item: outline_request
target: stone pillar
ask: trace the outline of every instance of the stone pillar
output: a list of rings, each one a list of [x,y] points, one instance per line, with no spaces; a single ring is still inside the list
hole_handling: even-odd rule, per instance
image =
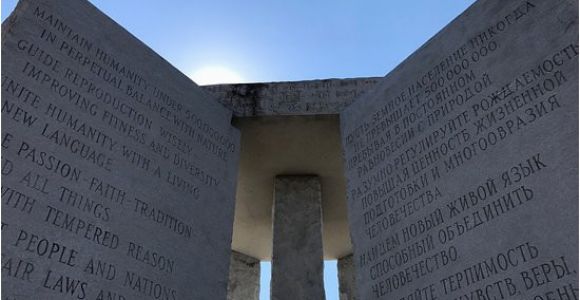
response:
[[[354,300],[358,299],[356,285],[355,268],[352,254],[351,254],[341,258],[337,260],[338,270],[339,292],[339,300]]]
[[[235,251],[232,251],[230,262],[228,289],[227,300],[259,300],[260,280],[260,261],[257,259]]]
[[[323,280],[322,216],[321,205],[321,185],[318,176],[277,176],[275,180],[275,189],[273,215],[273,243],[271,293],[271,300],[284,300],[309,299],[324,300],[325,296]]]

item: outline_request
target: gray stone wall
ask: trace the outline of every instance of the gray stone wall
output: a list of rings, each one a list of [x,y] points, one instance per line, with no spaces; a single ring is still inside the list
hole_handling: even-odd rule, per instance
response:
[[[226,299],[239,145],[239,131],[230,125],[231,113],[150,49],[86,1],[66,0],[53,1],[27,0],[21,2],[2,27],[2,299]]]
[[[348,190],[349,218],[360,297],[364,299],[564,299],[578,296],[578,1],[544,0],[523,1],[479,0],[419,49],[367,93],[341,113],[341,125]]]

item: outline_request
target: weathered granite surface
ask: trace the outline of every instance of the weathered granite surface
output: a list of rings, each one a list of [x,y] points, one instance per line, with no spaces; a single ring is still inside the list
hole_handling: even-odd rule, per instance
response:
[[[358,294],[356,286],[356,271],[352,253],[337,260],[337,264],[339,289],[339,300],[354,300],[358,299],[357,294]]]
[[[576,299],[578,293],[578,1],[532,0],[528,1],[480,0],[452,22],[377,84],[377,88],[358,99],[340,115],[348,190],[349,218],[360,299]]]
[[[28,0],[20,2],[2,28],[2,299],[226,299],[239,139],[239,132],[230,125],[231,112],[213,99],[155,53],[86,1],[66,0],[52,1]]]
[[[321,184],[318,176],[286,175],[282,176],[276,176],[274,186],[273,227],[273,242],[272,269],[270,291],[271,300],[317,299],[324,300],[325,296],[323,280],[322,216],[321,205]]]
[[[235,115],[241,117],[291,115],[337,114],[359,97],[369,90],[379,81],[382,77],[369,77],[367,78],[339,79],[311,80],[307,81],[261,83],[215,85],[203,86],[205,90],[216,96],[218,101],[233,110]]]
[[[227,300],[259,300],[260,282],[260,260],[236,251],[232,251],[230,266]]]

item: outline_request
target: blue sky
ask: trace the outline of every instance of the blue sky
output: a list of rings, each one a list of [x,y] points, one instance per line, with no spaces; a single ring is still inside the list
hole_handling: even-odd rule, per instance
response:
[[[329,260],[324,262],[324,281],[326,297],[327,300],[339,300],[338,289],[337,264],[336,260]],[[270,295],[270,287],[269,285],[271,277],[270,275],[271,271],[271,262],[261,262],[261,279],[260,300],[268,300]]]
[[[308,1],[304,0],[286,1],[247,0],[243,1],[201,1],[179,0],[168,1],[134,0],[94,0],[90,1],[187,75],[207,66],[223,66],[238,73],[245,82],[302,80],[307,79],[383,76],[470,5],[474,0],[434,1],[430,0],[412,1],[374,1],[332,0]],[[2,18],[15,6],[16,0],[2,0]]]
[[[387,1],[323,0],[317,1],[297,0],[293,1],[251,0],[240,1],[140,0],[91,0],[92,3],[187,75],[192,76],[202,69],[220,67],[237,74],[240,82],[260,82],[379,76],[385,75],[475,1],[472,0],[437,1],[429,0]],[[325,263],[325,280],[327,300],[338,300],[335,260]],[[262,289],[261,300],[269,298],[269,263],[263,263]],[[2,0],[2,20],[12,11],[17,1],[13,0]]]

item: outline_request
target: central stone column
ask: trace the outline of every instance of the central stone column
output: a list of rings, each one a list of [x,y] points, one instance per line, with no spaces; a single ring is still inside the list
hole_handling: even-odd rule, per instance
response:
[[[308,299],[325,300],[325,295],[323,281],[322,217],[321,204],[321,185],[318,176],[277,176],[275,180],[275,188],[273,218],[273,243],[271,293],[271,300],[283,300]]]

